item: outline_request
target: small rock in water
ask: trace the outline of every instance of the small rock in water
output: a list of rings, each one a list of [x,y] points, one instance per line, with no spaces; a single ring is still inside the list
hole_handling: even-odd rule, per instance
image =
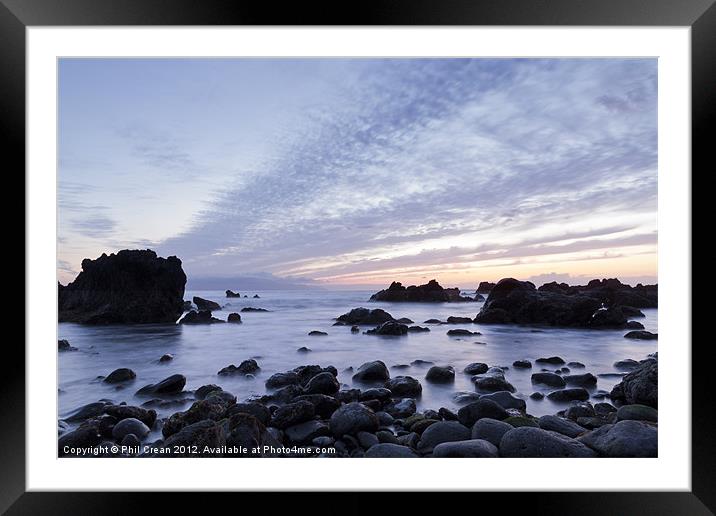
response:
[[[433,424],[423,431],[418,444],[418,449],[422,452],[430,452],[437,446],[442,443],[468,440],[471,438],[471,430],[459,422],[453,421],[442,421]]]
[[[658,412],[655,408],[644,405],[636,404],[624,405],[617,410],[616,415],[618,421],[627,420],[658,422]]]
[[[563,378],[567,385],[574,385],[582,387],[595,387],[597,383],[597,377],[590,373],[584,373],[586,374],[574,375],[567,375],[563,377]]]
[[[516,368],[532,368],[532,363],[528,360],[518,360],[512,363],[512,365]]]
[[[543,363],[557,365],[561,365],[565,364],[565,362],[561,357],[555,356],[551,356],[553,357],[543,358],[539,358],[534,362],[538,363],[543,364]]]
[[[356,325],[353,325],[351,328],[351,333],[358,333],[360,332],[360,328]]]
[[[352,378],[354,381],[367,383],[374,382],[384,382],[390,378],[390,374],[384,362],[380,361],[373,361],[362,364]]]
[[[126,368],[120,368],[111,372],[103,381],[106,383],[116,383],[125,382],[136,378],[136,373],[130,369]]]
[[[479,420],[483,418],[489,418],[498,420],[502,420],[508,417],[507,411],[493,400],[485,399],[480,399],[463,407],[458,412],[458,419],[460,423],[470,428]]]
[[[626,360],[621,360],[614,363],[613,365],[616,369],[629,370],[634,369],[639,366],[639,362],[635,360],[631,359],[624,359]]]
[[[422,387],[419,381],[412,377],[408,376],[398,376],[385,382],[384,387],[388,388],[393,394],[394,396],[407,397],[412,397],[416,398],[421,396],[422,392]]]
[[[408,332],[413,333],[430,332],[431,330],[430,329],[426,327],[416,326],[411,326],[408,328]]]
[[[77,348],[70,345],[69,341],[64,339],[60,339],[62,340],[58,340],[58,351],[73,351],[77,350]]]
[[[261,308],[251,307],[245,307],[241,309],[241,312],[245,312],[243,313],[250,312],[269,312],[269,310]]]
[[[546,397],[552,401],[563,402],[576,400],[585,401],[589,399],[589,393],[583,388],[570,388],[552,392]]]
[[[454,382],[455,378],[455,372],[453,367],[451,366],[442,367],[438,366],[432,366],[428,371],[425,377],[426,380],[433,383],[450,383]]]
[[[464,368],[464,373],[474,375],[479,374],[483,374],[487,372],[489,368],[488,364],[482,363],[471,363]]]
[[[451,316],[447,318],[447,323],[450,324],[469,324],[473,322],[472,318],[469,317]]]
[[[160,357],[159,362],[162,363],[168,362],[174,359],[173,355],[169,354],[165,354]]]
[[[238,367],[232,364],[221,369],[217,374],[220,375],[232,375],[234,374],[245,375],[254,373],[260,370],[260,368],[255,360],[251,359],[243,361]]]
[[[450,336],[466,336],[481,335],[481,333],[476,331],[476,332],[471,331],[466,329],[453,329],[447,331],[447,335]]]
[[[301,352],[304,353],[312,351],[310,348],[304,346],[297,349],[297,352]]]
[[[566,384],[565,380],[560,376],[554,373],[548,372],[542,372],[538,373],[533,373],[531,376],[531,380],[533,384],[540,384],[547,385],[553,387],[564,387]]]
[[[424,324],[443,324],[443,322],[438,319],[432,318],[425,321],[424,320]]]
[[[584,368],[585,366],[583,363],[575,361],[571,361],[567,363],[567,366],[574,368]]]
[[[182,391],[186,383],[186,377],[180,374],[176,374],[168,377],[156,384],[151,384],[141,388],[136,394],[176,394]]]
[[[426,366],[430,366],[434,364],[434,362],[420,359],[415,359],[417,360],[412,361],[410,365],[419,367]]]
[[[408,334],[408,326],[394,321],[388,321],[373,329],[366,332],[366,334],[374,335],[395,336],[400,336]]]
[[[534,400],[543,400],[544,398],[544,394],[540,392],[533,392],[529,397]]]
[[[239,313],[230,313],[227,318],[227,322],[238,324],[243,322]]]
[[[642,340],[658,340],[658,334],[654,333],[644,330],[634,330],[636,331],[631,331],[625,334],[623,338]]]
[[[329,334],[327,333],[322,331],[316,330],[314,330],[308,333],[309,336],[325,336]]]

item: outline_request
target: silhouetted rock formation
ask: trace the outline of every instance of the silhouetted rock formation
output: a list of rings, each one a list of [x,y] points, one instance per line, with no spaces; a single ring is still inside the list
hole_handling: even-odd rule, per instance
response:
[[[483,281],[479,285],[476,291],[476,293],[489,294],[489,293],[495,285],[495,283]]]
[[[579,292],[566,293],[561,291],[561,286],[551,283],[548,288],[539,290],[530,282],[507,278],[499,281],[492,290],[483,307],[474,320],[475,323],[486,323],[541,324],[553,326],[596,328],[635,328],[642,325],[633,321],[628,321],[626,316],[619,306],[604,308],[599,296],[592,296]]]
[[[538,290],[542,292],[551,292],[569,295],[579,294],[599,300],[607,307],[620,306],[636,309],[641,308],[658,308],[658,285],[645,285],[639,284],[635,287],[621,283],[617,278],[611,279],[593,279],[586,285],[571,286],[565,283],[550,282],[541,286]]]
[[[234,292],[233,291],[229,289],[225,291],[225,294],[227,298],[240,298],[242,294]]]
[[[152,250],[123,250],[115,254],[104,254],[95,260],[85,259],[82,263],[82,270],[75,280],[66,286],[58,285],[59,322],[74,322],[90,324],[174,323],[183,312],[184,303],[183,298],[187,278],[177,257],[160,258]]]
[[[459,288],[451,288],[445,289],[435,280],[431,280],[426,284],[418,286],[413,285],[405,287],[399,282],[393,282],[388,288],[377,293],[371,296],[370,301],[376,301],[401,302],[469,302],[474,300],[473,298],[461,296]]]
[[[199,310],[208,310],[210,311],[221,310],[221,306],[217,303],[213,301],[209,300],[196,296],[194,296],[192,300]]]

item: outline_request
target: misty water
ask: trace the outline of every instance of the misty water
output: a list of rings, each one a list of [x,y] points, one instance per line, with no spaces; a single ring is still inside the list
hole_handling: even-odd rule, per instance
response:
[[[626,330],[585,330],[524,327],[512,325],[427,325],[422,322],[433,317],[444,321],[449,315],[475,317],[483,303],[401,303],[369,302],[370,291],[276,291],[247,292],[248,298],[225,298],[223,291],[187,291],[185,300],[195,295],[216,301],[225,307],[213,315],[225,320],[228,314],[249,306],[268,309],[268,313],[241,313],[243,324],[86,326],[72,323],[59,323],[59,338],[68,340],[78,351],[59,353],[59,418],[85,404],[103,399],[140,406],[148,398],[133,395],[139,388],[179,372],[187,377],[186,390],[193,390],[205,384],[217,384],[240,400],[265,393],[264,382],[270,375],[307,364],[332,365],[339,371],[338,380],[346,387],[354,387],[348,367],[356,369],[364,362],[381,359],[389,367],[418,359],[455,367],[455,384],[433,385],[424,380],[428,366],[411,366],[406,369],[391,369],[391,376],[409,375],[421,380],[423,391],[418,408],[459,408],[452,398],[457,391],[476,391],[468,375],[461,371],[471,362],[483,362],[493,366],[508,366],[505,377],[517,390],[516,395],[527,400],[527,411],[536,416],[554,413],[565,406],[548,400],[535,401],[527,397],[534,391],[551,392],[550,387],[531,385],[530,375],[544,366],[534,363],[536,358],[557,355],[565,360],[585,363],[586,369],[573,369],[572,373],[615,373],[614,362],[625,358],[642,359],[657,350],[657,342],[625,339]],[[400,337],[385,337],[363,334],[371,326],[361,327],[362,333],[352,334],[349,326],[333,326],[336,317],[360,306],[385,309],[396,318],[406,317],[432,330],[428,333],[413,333]],[[238,365],[247,358],[255,358],[261,368],[253,379],[237,376],[218,376],[217,371],[230,364]],[[122,366],[136,371],[137,378],[121,388],[103,383],[100,378]],[[648,331],[657,332],[657,309],[644,309],[645,318],[638,319]],[[450,337],[445,333],[452,328],[463,328],[483,333],[473,337]],[[620,379],[599,377],[596,389],[610,390]],[[185,409],[192,402],[157,409],[160,417]],[[512,362],[525,358],[533,362],[533,369],[514,369]],[[166,352],[175,356],[172,361],[160,364],[158,360]],[[311,330],[326,331],[328,336],[308,336]],[[309,353],[297,352],[303,346],[311,349]]]

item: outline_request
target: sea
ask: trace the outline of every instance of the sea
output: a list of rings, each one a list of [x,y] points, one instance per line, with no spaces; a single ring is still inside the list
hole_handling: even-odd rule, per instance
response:
[[[475,317],[483,302],[449,303],[394,303],[369,301],[371,291],[314,290],[276,290],[241,292],[249,297],[226,298],[223,291],[186,291],[185,300],[197,296],[218,302],[223,309],[212,314],[224,321],[231,312],[241,313],[242,324],[183,325],[170,324],[88,326],[72,323],[59,323],[58,337],[69,341],[78,351],[58,353],[58,418],[65,417],[83,405],[103,399],[139,406],[148,399],[134,395],[139,388],[177,373],[187,377],[186,390],[192,390],[206,384],[216,384],[243,400],[266,393],[265,382],[272,374],[308,364],[336,367],[342,388],[354,387],[351,370],[368,361],[382,360],[391,370],[391,376],[408,375],[417,378],[423,386],[422,396],[417,402],[419,409],[460,408],[455,396],[459,391],[475,392],[474,385],[462,369],[472,362],[484,362],[491,366],[506,366],[505,377],[516,389],[515,395],[526,400],[528,413],[537,416],[555,413],[566,406],[546,399],[533,401],[528,395],[537,391],[548,394],[553,388],[531,384],[530,375],[544,367],[533,362],[540,357],[556,356],[585,364],[585,369],[574,369],[572,373],[612,374],[621,372],[613,366],[616,361],[629,358],[640,360],[657,351],[657,341],[624,339],[625,330],[586,330],[504,325],[461,324],[455,325],[422,324],[429,319],[445,320],[450,316]],[[333,326],[336,318],[356,307],[383,308],[395,318],[406,317],[432,331],[396,337],[363,334],[370,326],[361,327],[361,333],[351,333],[350,326]],[[431,384],[425,380],[428,365],[410,365],[418,360],[453,366],[457,373],[453,384]],[[216,375],[221,368],[254,358],[262,369],[252,378]],[[105,384],[101,379],[117,368],[131,368],[137,378],[121,386]],[[652,332],[657,332],[657,309],[643,309],[645,317],[636,319]],[[192,402],[188,400],[168,407],[154,407],[161,418],[188,407]],[[596,390],[610,391],[620,377],[599,377]],[[447,330],[462,327],[482,334],[469,337],[450,337]],[[532,360],[533,369],[517,369],[512,366],[514,360]],[[265,308],[268,312],[239,312],[244,307]],[[308,336],[312,330],[327,332],[327,336]],[[159,363],[163,354],[173,354],[173,360]],[[408,364],[408,368],[392,369],[396,365]],[[308,347],[310,352],[298,352],[301,347]],[[552,371],[559,366],[545,366]]]

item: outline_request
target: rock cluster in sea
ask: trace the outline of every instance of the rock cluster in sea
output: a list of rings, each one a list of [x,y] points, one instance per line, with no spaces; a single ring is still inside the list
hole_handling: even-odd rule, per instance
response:
[[[564,327],[575,327],[601,329],[608,328],[622,328],[636,330],[643,330],[643,324],[629,319],[637,316],[641,313],[637,307],[656,306],[656,291],[641,287],[633,288],[614,280],[594,281],[584,288],[575,287],[563,288],[555,284],[547,284],[537,289],[533,283],[510,278],[506,278],[499,281],[492,289],[481,310],[474,319],[474,323],[491,324],[531,324]]]
[[[184,291],[187,278],[177,257],[160,258],[152,250],[122,250],[115,254],[104,254],[95,260],[88,259],[82,260],[82,270],[74,281],[65,286],[58,284],[58,322],[73,322],[91,324],[175,323],[184,310]]]
[[[394,282],[386,289],[380,291],[372,295],[370,301],[402,302],[466,302],[475,301],[475,298],[460,295],[460,288],[443,288],[437,281],[433,279],[426,284],[417,286],[413,285],[406,287],[399,282]]]

